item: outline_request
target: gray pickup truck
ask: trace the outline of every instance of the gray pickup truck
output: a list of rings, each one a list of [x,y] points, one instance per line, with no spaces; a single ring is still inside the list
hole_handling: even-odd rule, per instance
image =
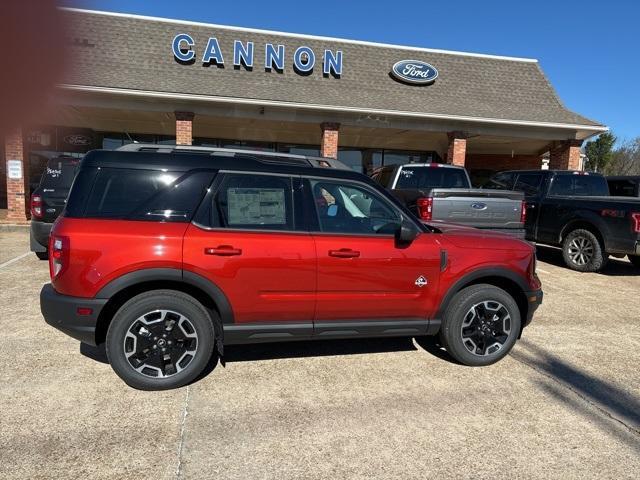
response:
[[[471,188],[471,183],[465,168],[435,163],[416,163],[403,165],[385,166],[375,170],[372,174],[372,178],[389,190],[424,222],[437,225],[437,222],[455,223],[478,228],[504,232],[522,239],[525,235],[524,225],[526,212],[523,192],[475,189]]]

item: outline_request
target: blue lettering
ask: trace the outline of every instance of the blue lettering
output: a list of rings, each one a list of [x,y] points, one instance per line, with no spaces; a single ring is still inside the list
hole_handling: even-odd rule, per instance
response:
[[[246,48],[241,41],[236,40],[234,43],[234,66],[241,66],[243,62],[247,68],[253,67],[253,50],[254,45],[253,42],[247,42]]]
[[[190,35],[182,33],[175,36],[172,43],[172,48],[174,57],[178,60],[182,62],[188,62],[194,59],[195,53],[192,49],[195,43],[193,39]],[[187,51],[183,51],[184,48]]]
[[[342,75],[342,67],[343,51],[337,50],[335,56],[331,50],[325,50],[324,53],[323,70],[323,74],[327,75],[332,74],[338,77]]]
[[[295,51],[294,56],[294,67],[299,71],[304,73],[312,71],[315,64],[315,55],[312,49],[305,46],[301,46]]]
[[[205,64],[209,63],[214,62],[219,65],[224,65],[224,59],[218,42],[215,37],[210,37],[209,39],[202,58],[202,62]]]
[[[273,44],[267,43],[265,46],[265,69],[269,70],[274,69],[281,71],[284,70],[285,58],[285,49],[284,45],[277,45],[277,51]]]

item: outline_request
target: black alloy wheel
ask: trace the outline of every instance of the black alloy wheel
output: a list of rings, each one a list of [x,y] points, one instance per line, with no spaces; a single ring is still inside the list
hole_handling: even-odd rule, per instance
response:
[[[473,305],[466,314],[461,326],[461,335],[463,344],[468,351],[475,355],[484,356],[490,355],[499,351],[505,344],[511,332],[511,317],[506,307],[498,301],[488,300]]]
[[[204,371],[213,355],[214,345],[214,315],[206,309],[194,298],[182,292],[170,290],[153,290],[136,296],[127,301],[115,314],[108,328],[106,342],[106,352],[113,370],[130,386],[144,390],[160,390],[180,387],[191,383]]]
[[[133,321],[124,338],[124,352],[127,359],[132,368],[143,375],[155,378],[169,377],[178,373],[188,366],[195,356],[198,346],[198,335],[193,325],[189,319],[179,313],[168,310],[155,310],[142,315]]]
[[[440,343],[455,360],[467,366],[483,366],[492,364],[506,356],[513,347],[520,333],[521,325],[521,314],[517,303],[507,291],[493,285],[479,284],[467,287],[458,292],[452,299],[445,311],[440,334]]]

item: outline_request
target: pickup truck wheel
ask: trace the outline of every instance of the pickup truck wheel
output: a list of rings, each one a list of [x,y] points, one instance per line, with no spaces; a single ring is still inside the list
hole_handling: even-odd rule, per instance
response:
[[[482,284],[465,288],[455,295],[445,313],[442,328],[440,334],[442,344],[454,359],[468,366],[485,366],[496,362],[508,354],[515,343],[520,332],[521,324],[520,312],[516,303],[509,293],[497,287],[490,285]]]
[[[565,238],[562,246],[563,258],[567,266],[573,270],[583,272],[596,272],[602,269],[606,263],[607,257],[603,252],[603,248],[598,239],[591,231],[583,229],[577,229],[569,233]]]
[[[109,326],[106,339],[106,352],[110,363],[116,374],[130,386],[142,390],[163,390],[184,386],[196,379],[206,367],[213,353],[214,343],[214,329],[212,321],[204,307],[193,298],[181,292],[170,290],[156,290],[138,295],[129,300],[118,310]]]
[[[628,257],[630,261],[635,267],[640,268],[640,255],[628,255]]]

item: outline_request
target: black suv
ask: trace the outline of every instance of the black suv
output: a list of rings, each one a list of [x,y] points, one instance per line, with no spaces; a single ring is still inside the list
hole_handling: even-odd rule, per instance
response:
[[[30,202],[31,221],[30,232],[30,249],[41,259],[45,261],[48,257],[48,242],[51,229],[54,221],[62,211],[80,163],[79,159],[60,156],[48,160],[47,165],[43,173],[38,187],[33,191]]]

